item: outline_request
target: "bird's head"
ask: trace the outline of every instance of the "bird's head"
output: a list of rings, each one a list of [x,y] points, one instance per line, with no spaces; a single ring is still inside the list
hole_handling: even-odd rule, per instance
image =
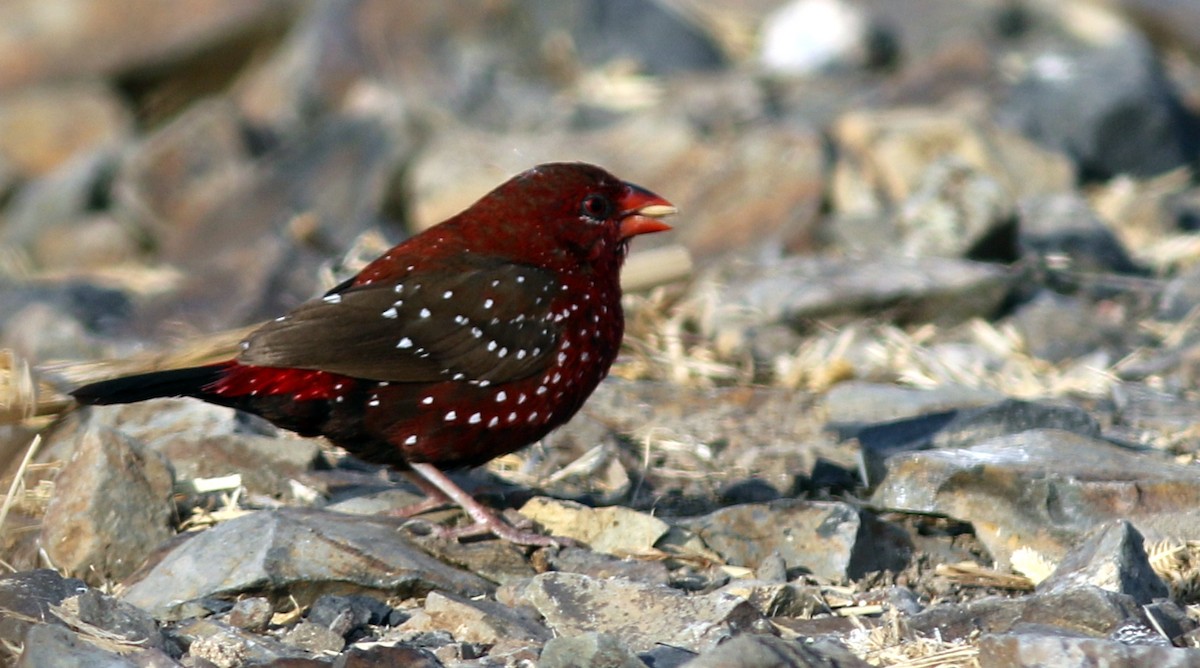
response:
[[[583,163],[548,163],[529,169],[499,186],[462,214],[475,223],[486,226],[493,246],[502,246],[514,258],[547,265],[562,263],[601,265],[619,265],[627,252],[629,241],[633,236],[672,229],[660,219],[676,212],[675,207],[665,199],[641,187],[622,181],[601,168]]]

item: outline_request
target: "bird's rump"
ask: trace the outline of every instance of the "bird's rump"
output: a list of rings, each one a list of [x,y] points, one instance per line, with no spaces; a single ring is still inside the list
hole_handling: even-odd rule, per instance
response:
[[[287,315],[258,328],[245,342],[238,361],[246,365],[317,370],[370,380],[398,382],[426,382],[452,380],[497,383],[525,378],[544,369],[561,333],[552,305],[559,286],[552,273],[526,265],[504,263],[485,267],[421,272],[419,278],[383,283],[350,285],[302,305]]]

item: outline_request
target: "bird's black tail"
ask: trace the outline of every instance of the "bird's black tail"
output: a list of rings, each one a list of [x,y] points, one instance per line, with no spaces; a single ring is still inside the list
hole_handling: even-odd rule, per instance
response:
[[[220,379],[226,364],[213,365],[172,370],[159,371],[102,381],[85,385],[71,392],[72,396],[81,404],[100,405],[131,403],[155,398],[184,396],[201,397],[206,394],[206,388]]]

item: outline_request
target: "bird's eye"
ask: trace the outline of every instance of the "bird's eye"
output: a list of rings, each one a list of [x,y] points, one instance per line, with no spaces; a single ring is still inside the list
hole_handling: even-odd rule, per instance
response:
[[[593,194],[584,198],[581,205],[581,214],[596,221],[601,221],[606,219],[613,213],[614,205],[609,199],[601,195]]]

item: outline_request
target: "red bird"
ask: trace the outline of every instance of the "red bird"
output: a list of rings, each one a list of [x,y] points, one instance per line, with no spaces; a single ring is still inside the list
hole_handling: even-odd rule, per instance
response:
[[[546,545],[554,539],[507,525],[448,478],[441,470],[478,465],[534,442],[572,417],[608,372],[617,355],[624,329],[619,274],[632,236],[671,229],[658,219],[676,211],[668,201],[592,165],[558,162],[535,167],[507,181],[461,213],[390,249],[351,279],[250,333],[236,359],[200,367],[155,372],[88,384],[71,393],[82,404],[126,403],[167,396],[185,396],[254,413],[304,436],[322,436],[364,460],[403,470],[426,494],[428,500],[397,512],[409,516],[453,501],[468,513],[475,524],[449,533],[458,536],[490,532],[517,544]]]

